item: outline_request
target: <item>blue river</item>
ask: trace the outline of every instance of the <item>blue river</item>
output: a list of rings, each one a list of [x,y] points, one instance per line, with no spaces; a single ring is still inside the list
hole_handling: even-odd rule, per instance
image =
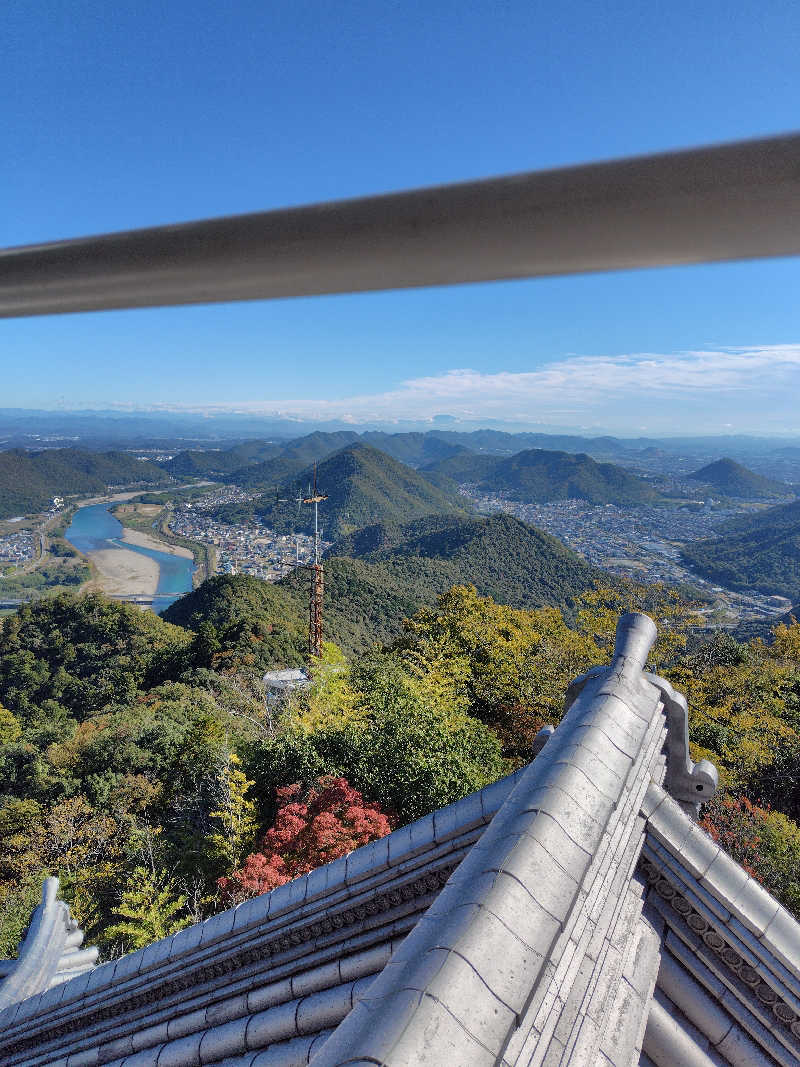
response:
[[[113,504],[101,503],[84,507],[77,510],[64,537],[78,550],[83,553],[112,548],[122,548],[148,556],[158,563],[160,570],[158,586],[153,602],[153,612],[160,613],[181,596],[192,589],[193,559],[134,545],[121,540],[123,526],[109,511]]]

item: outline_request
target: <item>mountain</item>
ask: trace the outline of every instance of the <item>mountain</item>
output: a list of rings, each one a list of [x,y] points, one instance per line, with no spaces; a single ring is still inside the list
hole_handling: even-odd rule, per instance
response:
[[[369,445],[356,441],[318,463],[316,474],[318,488],[328,496],[318,511],[326,539],[337,538],[362,526],[381,521],[400,523],[434,513],[465,513],[471,510],[467,501],[453,488],[440,488],[422,474]],[[306,529],[310,527],[312,516],[310,508],[299,509],[297,497],[307,492],[315,471],[307,467],[302,473],[279,484],[277,495],[267,494],[254,503],[255,511],[270,525],[280,529],[297,528],[299,512]]]
[[[104,493],[110,486],[142,485],[157,486],[172,484],[173,480],[162,468],[149,461],[140,461],[130,454],[119,452],[96,453],[69,448],[30,452],[19,449],[0,451],[0,518],[43,510],[48,506],[54,496],[69,496],[80,494]]]
[[[460,482],[473,482],[483,491],[505,493],[513,499],[529,502],[546,502],[570,498],[582,499],[594,504],[610,503],[623,505],[649,503],[659,499],[659,494],[648,482],[611,463],[598,463],[588,455],[538,449],[529,449],[507,457],[459,454],[435,464],[432,469],[445,474]]]
[[[721,495],[752,500],[786,497],[792,494],[790,487],[785,484],[755,473],[733,460],[726,457],[705,466],[689,475],[690,479],[710,485]]]
[[[284,446],[275,442],[261,441],[248,441],[228,449],[188,450],[180,452],[162,464],[167,471],[177,477],[197,476],[224,477],[247,466],[270,458],[280,453]]]
[[[428,465],[422,469],[427,474],[442,474],[452,478],[457,484],[477,484],[488,480],[501,461],[501,457],[494,455],[472,452],[462,447],[452,455],[444,459]]]
[[[706,578],[733,589],[754,589],[768,595],[783,595],[796,604],[800,598],[800,499],[781,505],[740,518],[728,524],[720,538],[695,542],[684,546],[683,559],[695,570]]]
[[[481,429],[467,432],[439,430],[429,431],[429,436],[478,452],[493,454],[506,455],[533,448],[585,453],[606,458],[657,443],[646,439],[624,441],[610,436],[591,437],[563,434],[549,434],[534,432],[511,433],[492,429]]]
[[[362,649],[375,641],[388,642],[402,635],[401,620],[415,613],[420,606],[433,605],[439,595],[456,584],[474,584],[479,593],[515,607],[559,606],[569,612],[575,597],[594,586],[601,574],[554,538],[504,513],[486,518],[432,517],[393,528],[357,532],[361,551],[370,543],[377,546],[356,559],[337,556],[325,559],[325,606],[326,632],[347,650]],[[308,577],[295,572],[278,584],[290,591],[299,609],[307,604]],[[343,550],[349,546],[343,540],[336,548]]]
[[[486,518],[433,515],[406,524],[378,523],[345,536],[336,546],[336,552],[351,552],[360,558],[337,555],[325,559],[325,635],[349,652],[362,651],[375,642],[390,642],[402,634],[402,621],[455,584],[474,584],[480,593],[512,606],[530,608],[552,605],[570,610],[574,598],[593,586],[601,574],[556,539],[508,515],[504,513]],[[309,588],[308,572],[300,569],[271,587],[245,575],[216,577],[180,599],[164,613],[165,620],[194,628],[206,619],[218,628],[231,625],[237,618],[256,614],[269,627],[293,629],[306,623]]]
[[[358,441],[360,435],[351,431],[339,432],[315,432],[293,441],[281,448],[279,452],[265,461],[239,469],[225,479],[244,488],[275,487],[292,479],[303,472],[309,467],[351,443]]]
[[[377,524],[359,530],[338,542],[332,551],[342,556],[349,551],[357,558],[375,565],[389,565],[412,580],[421,560],[437,565],[428,573],[441,575],[447,589],[451,584],[472,583],[483,594],[515,607],[537,607],[546,604],[568,605],[573,598],[593,585],[600,574],[555,538],[506,513],[500,513],[487,517],[434,516],[393,527],[388,524]]]
[[[381,431],[369,431],[361,434],[361,440],[411,467],[419,468],[447,458],[464,450],[463,446],[450,443],[430,433],[412,432],[391,434]]]

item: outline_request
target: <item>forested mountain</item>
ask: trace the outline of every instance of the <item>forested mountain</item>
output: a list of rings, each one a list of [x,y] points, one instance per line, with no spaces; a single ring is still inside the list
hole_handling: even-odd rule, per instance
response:
[[[227,449],[189,450],[180,452],[162,464],[167,471],[177,477],[224,477],[249,465],[253,465],[279,455],[285,446],[280,443],[264,441],[249,441]]]
[[[500,455],[507,455],[530,449],[561,450],[569,452],[581,452],[605,457],[625,452],[633,448],[643,448],[659,443],[648,439],[621,440],[610,436],[590,437],[529,432],[514,433],[490,429],[481,429],[467,432],[461,431],[435,430],[429,431],[429,435],[454,445],[458,445],[472,451]]]
[[[449,443],[430,433],[412,432],[391,434],[380,431],[368,431],[361,434],[361,440],[411,467],[420,468],[463,451],[463,446]]]
[[[326,634],[348,651],[363,650],[377,641],[388,641],[400,635],[403,619],[456,584],[474,584],[479,593],[515,607],[530,608],[552,605],[569,611],[576,598],[592,587],[602,575],[554,538],[504,513],[486,518],[435,515],[407,524],[376,524],[341,539],[325,562],[325,608]],[[205,619],[218,627],[227,626],[239,615],[258,616],[277,626],[280,632],[305,633],[309,583],[308,572],[301,569],[272,587],[246,576],[218,576],[174,603],[164,614],[164,619],[194,629]]]
[[[602,456],[625,452],[623,446],[613,438],[585,438],[524,433],[511,434],[500,431],[483,430],[466,433],[443,431],[389,433],[382,431],[366,431],[360,434],[354,431],[314,432],[286,443],[248,442],[226,450],[188,451],[179,453],[163,465],[176,476],[202,475],[219,478],[248,488],[274,486],[348,445],[360,442],[371,446],[413,468],[424,468],[438,473],[440,464],[452,458],[452,463],[441,466],[441,472],[461,481],[476,481],[476,472],[490,472],[493,468],[491,460],[529,449],[562,444],[566,451],[575,451],[582,447],[596,448]]]
[[[0,451],[0,518],[45,509],[56,495],[63,496],[104,492],[110,486],[141,484],[156,486],[171,484],[173,480],[168,473],[150,461],[139,461],[134,456],[120,452],[96,453],[69,448],[29,452],[22,450]]]
[[[317,486],[328,498],[320,508],[320,519],[326,540],[333,540],[361,526],[380,521],[402,522],[434,513],[469,513],[471,506],[446,479],[443,488],[422,474],[369,445],[356,442],[327,457],[316,468]],[[310,508],[298,504],[299,498],[307,494],[315,474],[313,466],[280,481],[274,490],[245,506],[230,506],[219,509],[218,516],[231,521],[249,514],[258,514],[270,526],[278,530],[311,529],[314,520]]]
[[[800,499],[787,504],[774,507],[736,520],[728,524],[723,536],[715,540],[703,540],[685,546],[683,554],[686,562],[705,577],[734,589],[754,589],[764,593],[787,596],[795,604],[800,598]]]
[[[752,500],[786,497],[792,494],[791,488],[784,483],[757,474],[729,458],[724,458],[705,466],[689,475],[690,479],[709,485],[721,495]]]
[[[460,453],[433,465],[431,469],[446,474],[459,482],[475,483],[483,491],[507,493],[513,499],[531,502],[543,502],[571,498],[582,499],[594,504],[614,503],[622,505],[648,503],[659,499],[659,494],[648,482],[611,463],[598,463],[587,455],[537,449],[529,449],[507,457]]]
[[[351,431],[339,432],[315,432],[293,441],[282,447],[278,453],[263,462],[244,467],[230,475],[225,480],[245,488],[274,487],[288,482],[303,472],[314,463],[322,460],[351,443],[358,441],[358,434]]]
[[[353,431],[315,432],[283,444],[260,443],[261,448],[253,448],[253,441],[225,451],[181,453],[164,465],[173,473],[210,475],[247,488],[274,487],[298,475],[315,462],[319,462],[348,445],[360,442],[374,447],[403,463],[414,468],[423,466],[461,451],[460,446],[452,445],[424,433],[406,433],[390,434],[377,431],[360,434]]]
[[[594,586],[601,576],[561,542],[505,513],[483,518],[456,518],[449,522],[438,516],[392,529],[382,525],[358,532],[361,568],[337,562],[340,605],[350,627],[353,620],[364,620],[383,627],[382,612],[372,612],[370,596],[364,601],[360,583],[369,582],[380,600],[385,589],[404,603],[414,602],[414,606],[433,603],[436,597],[454,584],[474,584],[479,593],[516,608],[531,608],[552,605],[567,610],[578,596]],[[357,577],[355,596],[347,586],[348,572]],[[364,552],[365,545],[370,541],[384,543]],[[344,550],[348,541],[341,541],[336,550]]]
[[[458,484],[481,484],[488,480],[501,461],[503,457],[482,453],[472,452],[465,448],[461,448],[447,458],[426,465],[423,469],[427,475],[435,473],[446,475]]]

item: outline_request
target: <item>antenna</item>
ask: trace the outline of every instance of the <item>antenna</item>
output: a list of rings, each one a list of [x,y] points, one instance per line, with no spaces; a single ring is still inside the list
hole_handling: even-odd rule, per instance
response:
[[[320,537],[318,515],[318,504],[329,498],[326,494],[320,493],[317,487],[317,466],[315,461],[314,468],[313,493],[310,487],[308,495],[302,499],[302,503],[312,505],[314,509],[314,561],[311,565],[311,584],[309,614],[309,655],[312,659],[321,657],[323,613],[324,577],[323,567],[320,561]]]

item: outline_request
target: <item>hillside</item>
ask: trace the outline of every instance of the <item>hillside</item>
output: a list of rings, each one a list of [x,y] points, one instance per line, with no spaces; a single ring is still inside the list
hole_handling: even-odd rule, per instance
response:
[[[361,434],[361,440],[411,467],[419,468],[436,462],[463,451],[462,446],[446,442],[430,433],[412,432],[391,434],[380,431],[369,431]]]
[[[729,458],[724,458],[707,465],[689,475],[690,479],[709,485],[719,493],[725,496],[752,500],[784,498],[792,494],[790,487],[785,484],[758,474]]]
[[[72,449],[53,449],[39,452],[19,450],[0,451],[0,518],[43,510],[48,506],[55,495],[64,496],[105,492],[109,486],[138,485],[159,486],[171,484],[173,480],[162,468],[149,461],[140,461],[130,454],[118,452],[97,453]]]
[[[516,500],[541,503],[568,498],[582,499],[594,504],[612,503],[622,505],[649,503],[659,499],[659,495],[648,482],[611,463],[598,463],[588,455],[538,449],[529,449],[507,457],[497,457],[480,454],[461,453],[433,465],[431,469],[446,474],[461,483],[474,483],[483,491],[504,493]]]
[[[376,642],[389,642],[402,634],[402,621],[455,584],[474,584],[479,592],[513,607],[531,608],[552,605],[569,610],[573,599],[594,585],[600,574],[557,540],[505,514],[485,518],[433,516],[407,524],[376,524],[340,540],[335,551],[358,553],[359,559],[338,554],[325,559],[325,633],[348,652],[361,651]],[[173,604],[162,616],[168,621],[195,629],[205,620],[220,630],[241,618],[260,617],[268,626],[296,634],[305,628],[309,585],[308,571],[301,569],[272,586],[244,575],[211,578]]]
[[[191,463],[193,473],[215,474],[246,489],[272,487],[304,472],[306,467],[324,460],[340,449],[358,443],[372,446],[408,466],[418,467],[444,459],[462,450],[459,445],[451,445],[425,433],[386,433],[376,430],[359,435],[353,430],[309,433],[284,445],[274,445],[247,453],[247,445],[240,445],[225,452],[184,452],[179,467],[176,458],[166,465],[184,472],[187,463]]]
[[[320,520],[326,540],[333,540],[363,526],[377,522],[401,523],[434,513],[467,513],[471,507],[454,489],[440,488],[422,474],[368,445],[358,442],[341,449],[322,461],[317,468],[317,485],[329,497],[320,507]],[[309,530],[313,519],[310,508],[299,508],[296,498],[307,493],[314,475],[313,467],[307,467],[300,473],[277,484],[277,496],[269,492],[253,503],[254,511],[277,530],[298,528],[298,519]]]
[[[574,598],[595,584],[600,574],[554,538],[504,513],[486,518],[433,517],[400,526],[379,524],[359,531],[338,543],[334,551],[353,550],[360,558],[333,557],[325,561],[327,619],[332,636],[347,648],[358,648],[370,640],[388,641],[399,635],[401,620],[422,605],[434,603],[437,596],[455,584],[474,584],[479,593],[514,607],[530,608],[551,605],[569,609]],[[307,579],[293,574],[279,584],[293,591],[300,605],[305,602]]]
[[[715,540],[699,541],[685,546],[683,556],[686,562],[704,577],[733,589],[754,589],[762,593],[784,595],[794,603],[800,600],[800,499],[791,503],[771,508],[754,515],[743,517],[729,524],[723,536]]]
[[[169,473],[177,477],[197,476],[216,477],[224,477],[247,466],[261,462],[279,454],[284,446],[277,443],[265,441],[249,441],[228,449],[188,450],[180,452],[162,464]]]
[[[470,484],[481,483],[488,479],[496,468],[501,460],[499,456],[472,452],[465,448],[461,448],[447,458],[427,465],[423,468],[426,474],[431,474],[435,473],[445,475],[453,479],[457,484]]]
[[[314,463],[322,460],[344,447],[358,440],[358,434],[350,431],[338,432],[315,432],[300,438],[282,447],[276,454],[262,462],[250,465],[232,473],[225,480],[246,488],[270,487],[274,491],[274,487],[284,484],[299,475]]]

